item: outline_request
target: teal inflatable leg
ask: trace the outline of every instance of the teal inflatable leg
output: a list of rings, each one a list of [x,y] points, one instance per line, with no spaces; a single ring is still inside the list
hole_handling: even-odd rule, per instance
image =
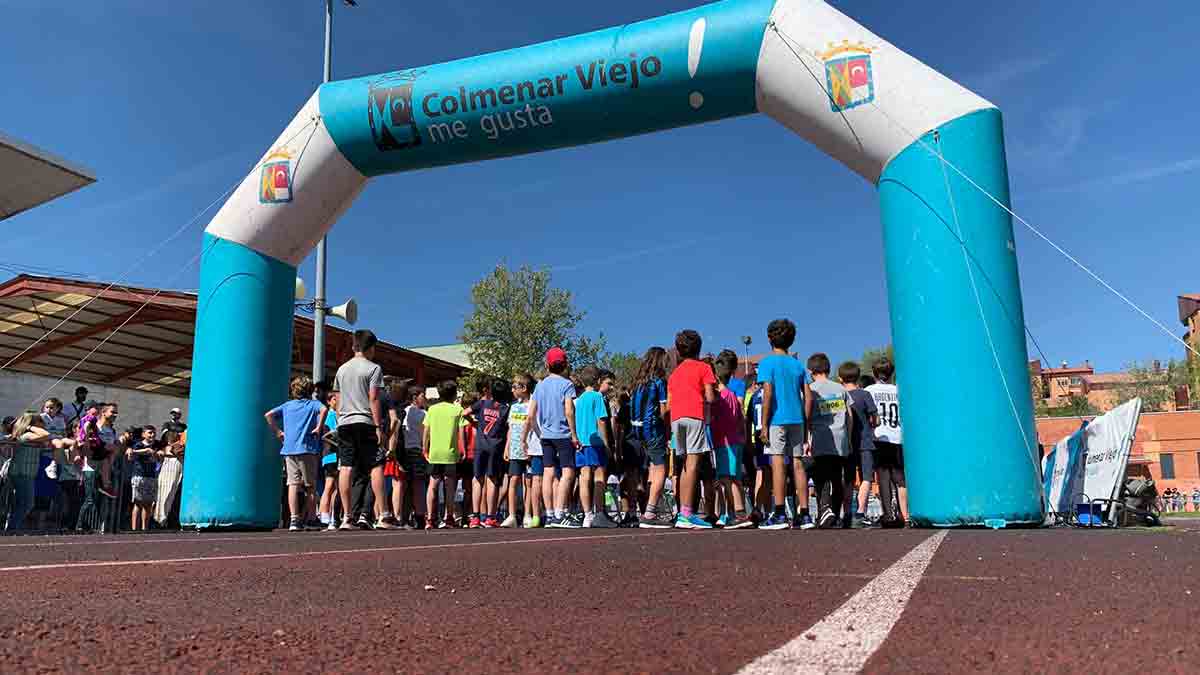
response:
[[[986,520],[1025,525],[1043,522],[1043,509],[1019,280],[1010,215],[930,152],[933,148],[1007,206],[1009,191],[1000,111],[989,108],[960,117],[925,135],[890,161],[879,181],[892,333],[896,354],[910,514],[916,524],[937,526],[982,525]]]
[[[180,520],[183,526],[235,528],[273,528],[278,522],[280,503],[280,462],[277,445],[263,421],[263,413],[287,398],[296,268],[237,244],[205,234],[195,334],[188,430]]]

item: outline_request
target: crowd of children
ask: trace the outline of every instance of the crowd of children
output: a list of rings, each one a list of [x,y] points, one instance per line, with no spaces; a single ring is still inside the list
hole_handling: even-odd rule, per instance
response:
[[[907,514],[899,401],[892,362],[883,358],[868,376],[853,362],[842,363],[834,373],[828,356],[818,352],[802,362],[790,352],[797,330],[791,321],[779,318],[767,327],[772,352],[758,363],[757,375],[735,380],[739,359],[731,349],[703,359],[700,334],[686,329],[676,336],[673,355],[661,346],[648,349],[633,380],[618,387],[613,373],[590,364],[572,372],[564,349],[549,349],[540,379],[520,372],[506,381],[489,381],[476,392],[460,393],[454,380],[437,385],[437,401],[429,406],[425,389],[385,380],[373,357],[375,338],[369,330],[355,333],[355,358],[340,367],[331,392],[318,391],[304,376],[292,381],[291,400],[265,414],[282,443],[293,531],[317,521],[326,530],[470,527],[765,529],[904,526]],[[875,485],[883,511],[877,520],[865,515]],[[315,487],[324,478],[319,507]]]

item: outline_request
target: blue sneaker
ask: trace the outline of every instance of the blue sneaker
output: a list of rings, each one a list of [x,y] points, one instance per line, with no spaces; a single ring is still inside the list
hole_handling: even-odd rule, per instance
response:
[[[675,519],[674,527],[680,529],[695,529],[694,523],[688,518],[680,514]]]
[[[803,514],[805,515],[798,516],[794,519],[793,528],[796,529],[806,530],[813,529],[815,525],[813,520],[809,514]]]
[[[560,518],[554,515],[547,514],[545,518],[545,528],[560,528],[562,527]]]
[[[692,529],[713,529],[714,526],[706,520],[695,514],[690,515],[687,520],[692,524]]]
[[[773,514],[759,524],[759,529],[770,530],[776,530],[789,529],[790,525],[788,517],[784,514]]]
[[[717,521],[716,526],[719,528],[726,528],[733,524],[733,521],[728,514],[723,514]]]

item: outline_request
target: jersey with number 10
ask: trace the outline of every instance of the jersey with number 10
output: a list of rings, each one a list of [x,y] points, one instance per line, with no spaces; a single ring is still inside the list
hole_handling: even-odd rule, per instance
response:
[[[875,440],[902,445],[902,430],[898,394],[896,385],[877,383],[866,387],[866,391],[871,395],[877,405],[880,425],[874,429]]]

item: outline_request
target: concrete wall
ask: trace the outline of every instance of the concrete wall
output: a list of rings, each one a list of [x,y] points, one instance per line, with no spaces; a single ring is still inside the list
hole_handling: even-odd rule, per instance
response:
[[[0,371],[0,417],[17,415],[29,408],[40,411],[44,399],[53,396],[67,404],[74,399],[74,391],[79,385],[89,389],[89,399],[93,400],[119,403],[120,409],[118,426],[153,424],[159,426],[168,419],[169,411],[176,406],[184,410],[184,421],[187,420],[188,403],[186,399],[129,389],[77,381],[68,379],[55,386],[56,378],[9,371]],[[43,396],[47,389],[52,390]]]

